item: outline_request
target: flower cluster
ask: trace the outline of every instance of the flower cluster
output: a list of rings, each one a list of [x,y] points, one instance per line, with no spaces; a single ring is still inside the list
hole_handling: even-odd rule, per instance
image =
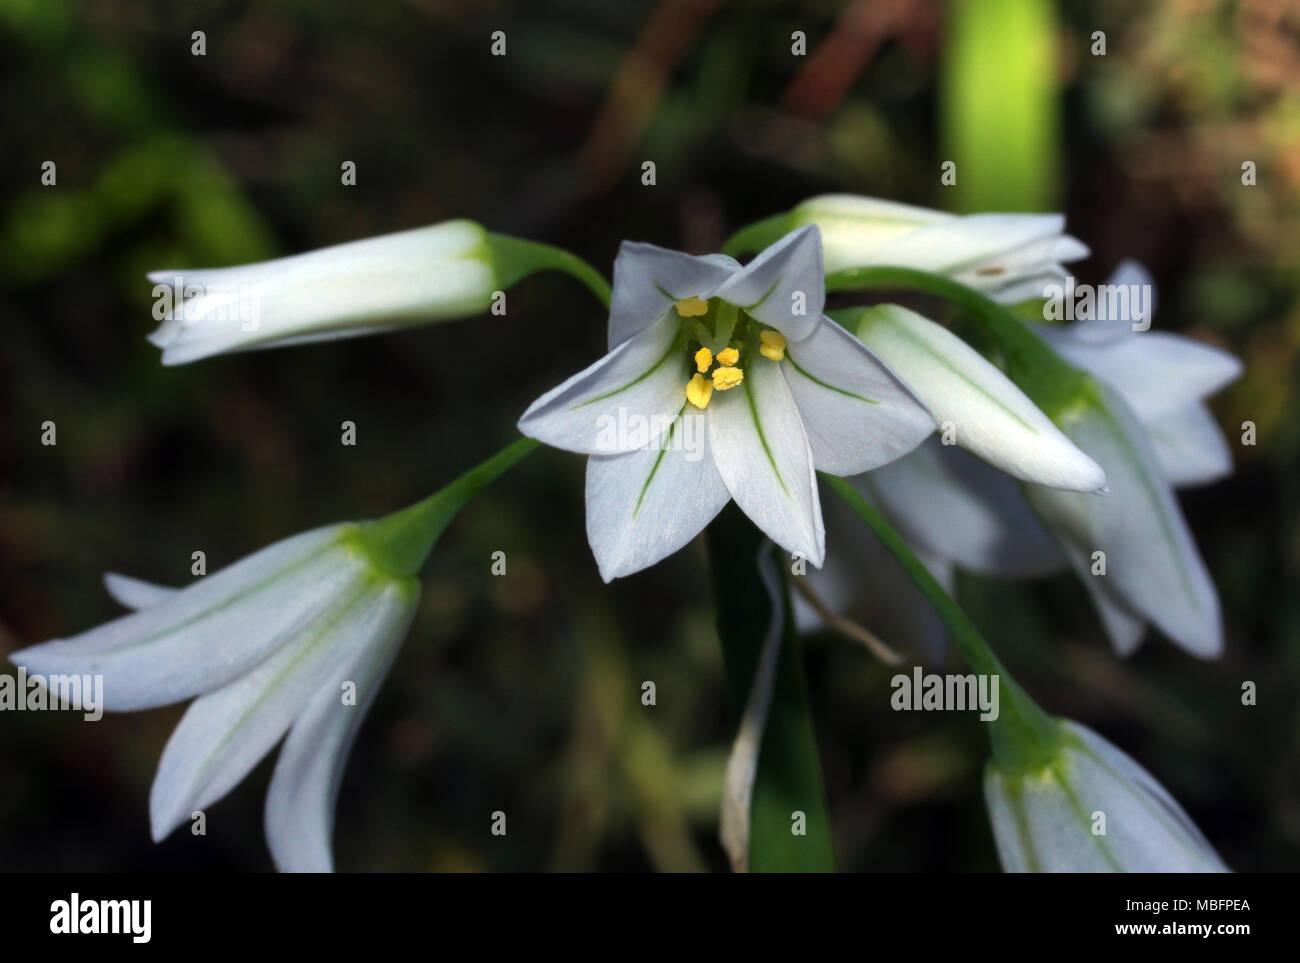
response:
[[[1073,567],[1092,597],[1117,650],[1131,653],[1150,624],[1196,655],[1215,656],[1223,646],[1217,595],[1172,494],[1175,487],[1209,482],[1230,472],[1230,457],[1204,401],[1238,375],[1241,366],[1224,352],[1116,317],[1064,326],[1023,325],[997,305],[1041,296],[1087,248],[1065,233],[1059,215],[952,215],[866,198],[828,195],[741,231],[727,250],[758,252],[745,264],[726,254],[691,255],[642,243],[624,242],[616,258],[604,355],[530,404],[517,424],[527,438],[586,456],[586,534],[605,581],[644,570],[684,547],[733,500],[772,543],[819,569],[828,559],[818,474],[848,478],[882,508],[942,583],[957,569],[1021,578]],[[16,651],[14,662],[42,674],[102,674],[107,709],[130,712],[193,699],[162,756],[150,803],[155,840],[229,792],[284,738],[266,804],[266,832],[276,864],[284,870],[329,870],[334,801],[350,745],[415,616],[419,568],[448,520],[482,487],[535,445],[522,440],[423,502],[378,521],[330,526],[283,540],[179,591],[107,575],[108,590],[133,612],[87,632]],[[606,282],[571,255],[456,221],[255,265],[154,274],[161,326],[151,337],[169,366],[229,352],[353,336],[481,313],[507,287],[539,269],[567,270],[604,297]],[[1039,721],[1031,738],[1002,723],[985,785],[999,851],[1007,869],[1223,869],[1221,861],[1172,798],[1137,763],[1075,723]],[[950,329],[895,303],[826,312],[827,277],[876,268],[953,284],[1000,311],[994,350],[978,351]],[[1017,719],[1042,715],[1013,684]],[[1114,283],[1150,285],[1141,269],[1128,264]]]

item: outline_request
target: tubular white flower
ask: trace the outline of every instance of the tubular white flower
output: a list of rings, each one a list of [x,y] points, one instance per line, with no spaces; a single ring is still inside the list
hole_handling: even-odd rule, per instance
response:
[[[831,273],[850,267],[885,266],[906,267],[947,275],[1002,302],[1012,303],[1042,296],[1044,285],[1067,276],[1063,264],[1088,256],[1088,247],[1063,232],[1064,220],[1060,214],[979,214],[963,216],[856,195],[823,195],[806,200],[791,211],[791,226],[816,224],[822,231],[826,271]]]
[[[343,244],[262,263],[219,269],[154,271],[147,276],[155,283],[156,316],[162,323],[149,339],[162,350],[164,365],[179,365],[221,353],[336,339],[380,332],[410,324],[463,317],[487,310],[494,290],[500,287],[485,230],[474,222],[459,220]]]
[[[1105,474],[1095,461],[1077,448],[1023,392],[993,365],[951,332],[911,310],[897,305],[882,305],[862,311],[857,326],[858,337],[912,389],[944,432],[951,426],[954,442],[1017,479],[1074,491],[1097,491],[1105,485]]]
[[[519,420],[520,431],[549,445],[590,455],[587,478],[587,533],[605,581],[646,568],[687,544],[732,498],[774,542],[820,567],[824,553],[824,532],[815,471],[852,475],[879,466],[914,448],[935,427],[927,411],[862,343],[822,315],[824,291],[818,230],[811,226],[784,236],[744,267],[724,256],[694,257],[644,244],[624,243],[616,261],[607,356],[536,400]]]
[[[159,841],[193,814],[225,796],[289,731],[267,802],[267,835],[277,865],[285,871],[323,871],[331,869],[330,834],[335,795],[350,743],[412,619],[420,590],[415,578],[393,576],[377,565],[356,524],[330,526],[288,538],[178,591],[115,575],[105,576],[111,595],[140,610],[73,638],[48,642],[13,653],[12,662],[41,674],[71,672],[103,675],[105,708],[114,711],[144,709],[196,696],[165,748],[151,795],[151,827]],[[345,698],[344,683],[352,683],[355,701]]]
[[[1070,721],[1062,721],[1064,742],[1056,758],[1046,767],[1025,773],[1005,773],[991,760],[985,773],[985,792],[1000,860],[1006,872],[1227,872],[1227,868],[1205,837],[1169,793],[1138,763],[1093,731]]]

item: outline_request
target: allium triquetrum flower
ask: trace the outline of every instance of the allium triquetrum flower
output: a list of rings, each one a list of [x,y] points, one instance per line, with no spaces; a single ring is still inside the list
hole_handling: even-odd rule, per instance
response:
[[[905,457],[854,481],[889,517],[918,552],[950,578],[953,567],[990,576],[1012,578],[1040,576],[1066,570],[1068,551],[1116,649],[1124,655],[1134,650],[1152,622],[1190,652],[1215,655],[1221,646],[1217,598],[1171,489],[1209,482],[1230,473],[1232,457],[1204,399],[1240,375],[1241,363],[1223,351],[1185,337],[1148,330],[1149,320],[1127,316],[1078,322],[1065,327],[1039,326],[1037,330],[1060,355],[1093,375],[1108,394],[1117,396],[1110,415],[1093,403],[1081,404],[1068,426],[1096,425],[1094,442],[1077,433],[1074,439],[1106,468],[1108,494],[1093,498],[1024,485],[934,438]],[[1151,284],[1138,264],[1123,264],[1107,282],[1111,285]],[[1092,574],[1094,551],[1105,552],[1106,575]],[[908,379],[907,366],[885,354],[896,372]],[[1051,531],[1027,508],[1025,493]]]
[[[1061,721],[1062,746],[1047,765],[1020,772],[1006,772],[992,759],[986,771],[985,791],[1000,860],[1006,872],[1227,872],[1222,860],[1175,799],[1138,763],[1095,732],[1067,720]]]
[[[1067,277],[1062,264],[1088,256],[1088,247],[1065,233],[1063,215],[990,213],[959,215],[858,195],[824,195],[808,199],[794,209],[746,230],[757,239],[772,231],[784,231],[811,224],[821,229],[827,274],[854,267],[885,266],[912,268],[946,275],[1006,304],[1041,296],[1045,284]]]
[[[824,288],[819,234],[812,226],[784,236],[745,266],[723,255],[692,256],[644,244],[624,243],[616,260],[607,356],[535,401],[519,422],[524,434],[560,448],[590,455],[587,477],[587,529],[602,577],[607,581],[646,568],[687,544],[732,498],[775,543],[819,566],[824,555],[824,532],[815,471],[844,475],[868,471],[910,450],[934,429],[933,420],[907,389],[853,336],[823,316]]]
[[[464,317],[487,310],[494,291],[506,286],[494,258],[490,235],[475,222],[459,220],[338,245],[271,261],[228,268],[159,271],[148,274],[156,286],[155,317],[162,322],[149,339],[162,350],[164,365],[179,365],[222,353],[352,337],[424,322]]]
[[[1150,622],[1193,655],[1216,657],[1223,647],[1219,597],[1174,496],[1174,486],[1203,483],[1228,473],[1232,465],[1227,447],[1203,400],[1239,376],[1242,365],[1228,353],[1180,336],[1148,330],[1149,320],[1125,316],[1107,320],[1080,321],[1063,329],[1041,328],[1039,332],[1058,353],[1096,378],[1097,397],[1085,399],[1062,420],[1062,429],[1105,467],[1111,492],[1102,504],[1031,486],[1025,490],[1036,512],[1057,536],[1068,559],[1091,593],[1116,648],[1124,654],[1136,648]],[[1110,283],[1151,283],[1140,269],[1128,265]],[[1104,556],[1104,575],[1096,570]]]
[[[286,734],[266,800],[266,834],[276,865],[284,871],[329,871],[332,867],[330,841],[336,795],[351,742],[408,629],[420,593],[417,579],[391,574],[378,563],[361,525],[347,524],[321,528],[280,541],[181,590],[165,589],[115,575],[105,577],[110,593],[136,611],[74,637],[51,641],[12,653],[11,660],[33,672],[103,674],[105,707],[111,711],[143,710],[195,697],[165,748],[150,796],[151,834],[157,842],[233,789]]]

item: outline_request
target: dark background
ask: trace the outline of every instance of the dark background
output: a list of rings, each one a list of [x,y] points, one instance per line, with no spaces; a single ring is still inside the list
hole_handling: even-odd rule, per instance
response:
[[[1181,499],[1224,601],[1228,652],[1218,663],[1197,662],[1156,636],[1128,663],[1112,656],[1080,586],[1069,578],[1024,585],[964,579],[959,596],[1024,684],[1047,708],[1093,726],[1139,759],[1178,797],[1235,870],[1294,870],[1300,851],[1300,707],[1297,703],[1297,423],[1294,385],[1300,318],[1300,3],[1290,0],[859,2],[544,2],[244,3],[34,2],[0,2],[0,326],[0,652],[85,629],[119,613],[99,584],[104,569],[181,585],[198,548],[214,570],[280,537],[330,521],[379,515],[419,498],[501,446],[530,400],[597,356],[605,342],[603,311],[572,279],[542,275],[510,291],[510,313],[341,343],[224,357],[166,370],[143,337],[153,326],[147,269],[238,264],[465,215],[499,231],[569,247],[607,272],[622,237],[706,252],[737,227],[823,191],[850,191],[951,209],[1061,209],[1094,253],[1075,273],[1095,284],[1124,256],[1144,260],[1161,286],[1156,325],[1225,346],[1245,360],[1247,375],[1214,402],[1238,460],[1234,478]],[[421,615],[355,750],[343,788],[335,846],[340,869],[720,869],[716,805],[730,729],[702,546],[604,588],[583,536],[582,458],[544,450],[492,487],[449,529],[426,572]],[[5,713],[0,719],[0,870],[269,869],[260,823],[267,764],[208,814],[208,837],[149,842],[146,799],[159,754],[182,707],[83,722],[73,713]],[[810,638],[805,654],[840,867],[858,870],[989,870],[997,865],[979,789],[986,737],[969,715],[891,712],[889,670],[837,636]],[[939,165],[957,160],[959,188],[940,187]],[[1242,420],[1258,424],[1258,446],[1237,445]],[[495,809],[509,813],[508,838],[488,833]],[[509,554],[507,578],[488,574],[494,550]],[[507,32],[507,56],[489,56],[491,31]],[[340,445],[341,421],[357,422],[359,445]],[[1240,705],[1242,681],[1258,683],[1259,705]],[[57,162],[58,187],[40,186],[43,161]],[[644,679],[657,682],[658,706],[640,706]],[[641,186],[641,161],[656,161],[658,185]],[[793,30],[807,32],[808,56],[791,56]],[[1242,161],[1257,163],[1259,186],[1241,185]],[[56,422],[58,446],[39,444],[43,421]],[[191,56],[192,31],[206,31],[207,56]],[[357,163],[356,187],[339,184],[345,160]],[[1094,30],[1106,31],[1106,56],[1091,55]]]

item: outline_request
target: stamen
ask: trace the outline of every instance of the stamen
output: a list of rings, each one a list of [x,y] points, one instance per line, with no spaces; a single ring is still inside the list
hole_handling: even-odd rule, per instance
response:
[[[739,360],[739,352],[733,347],[728,347],[718,353],[716,359],[719,365],[726,366],[734,366]]]
[[[702,410],[707,408],[714,390],[714,384],[697,372],[690,380],[685,387],[686,400],[697,408]]]
[[[713,356],[708,347],[702,347],[694,354],[694,359],[698,372],[702,374],[707,372],[713,361]]]
[[[736,367],[718,367],[712,373],[712,387],[720,391],[726,391],[742,383],[744,376],[743,370]]]
[[[679,315],[684,318],[701,316],[707,313],[708,309],[708,302],[698,297],[692,296],[675,302],[675,306]]]
[[[762,356],[770,360],[779,362],[784,359],[787,343],[783,335],[776,331],[768,329],[760,333],[760,344],[759,351]]]

